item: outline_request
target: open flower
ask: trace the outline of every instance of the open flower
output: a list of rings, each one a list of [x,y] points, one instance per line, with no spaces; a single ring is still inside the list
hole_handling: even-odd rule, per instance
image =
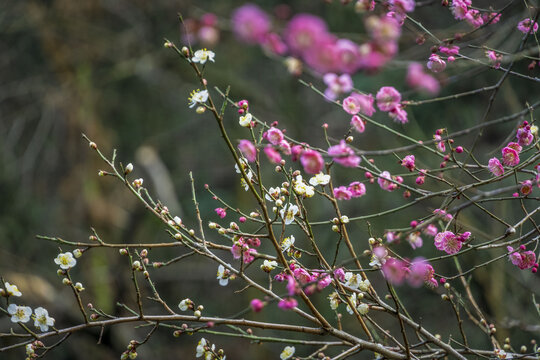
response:
[[[309,183],[314,186],[320,185],[324,185],[323,186],[328,184],[330,180],[330,175],[327,175],[321,172],[314,176],[315,177],[310,178]]]
[[[18,297],[22,296],[22,294],[19,290],[17,286],[13,284],[13,285],[8,282],[6,282],[5,285],[5,292],[7,296],[14,296]]]
[[[458,237],[453,233],[449,231],[443,231],[445,232],[438,233],[435,237],[435,246],[438,250],[445,251],[446,253],[451,255],[457,253],[461,249],[462,245],[462,237]]]
[[[48,331],[48,330],[50,326],[54,326],[55,320],[54,318],[50,317],[47,310],[42,307],[39,307],[33,310],[35,315],[34,320],[34,325],[35,327],[39,327],[42,332]]]
[[[288,346],[286,347],[285,347],[280,355],[280,359],[283,360],[285,360],[290,358],[294,355],[295,351],[295,347],[293,346]]]
[[[244,116],[240,116],[239,119],[239,124],[243,127],[248,127],[251,125],[252,119],[253,119],[251,114],[250,113],[246,113]]]
[[[76,260],[71,252],[67,252],[65,253],[60,253],[54,260],[54,262],[58,265],[60,265],[60,268],[66,270],[71,268],[75,266],[76,264]]]
[[[192,91],[189,98],[188,99],[190,103],[190,108],[192,108],[196,105],[205,103],[208,99],[209,94],[207,90],[200,91],[199,89]]]
[[[219,284],[222,286],[226,286],[228,283],[229,279],[230,271],[220,264],[218,267],[217,276],[218,281],[219,279]]]
[[[287,225],[291,224],[294,220],[295,215],[298,214],[299,210],[297,205],[288,204],[288,206],[287,207],[280,210],[280,214],[282,218],[283,218],[286,225]]]
[[[287,237],[283,239],[281,243],[281,247],[283,252],[287,251],[294,243],[295,241],[295,239],[293,235],[289,236],[291,237]]]
[[[203,49],[195,51],[194,55],[191,60],[195,63],[205,64],[208,61],[214,62],[215,53],[206,49]]]
[[[25,323],[29,321],[32,313],[32,309],[30,307],[26,306],[19,306],[15,304],[10,304],[7,309],[9,314],[13,316],[11,316],[11,321],[15,323],[20,322]]]

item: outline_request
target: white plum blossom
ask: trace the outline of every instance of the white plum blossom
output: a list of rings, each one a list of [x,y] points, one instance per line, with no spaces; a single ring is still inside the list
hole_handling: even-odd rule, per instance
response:
[[[205,64],[208,61],[215,62],[214,60],[215,54],[214,52],[206,49],[202,49],[195,51],[194,55],[191,60],[195,63]]]
[[[349,296],[348,298],[353,307],[357,308],[356,307],[357,301],[355,293],[354,295]],[[349,314],[354,314],[354,312],[348,303],[346,309]]]
[[[357,309],[358,313],[362,315],[366,315],[368,313],[369,309],[369,305],[368,305],[364,303],[360,303],[357,307]]]
[[[10,304],[7,309],[9,314],[13,316],[11,316],[11,321],[15,323],[20,322],[25,323],[29,321],[32,314],[32,310],[30,307],[26,306],[19,306],[15,304]]]
[[[303,180],[301,175],[298,175],[294,181],[293,182],[294,191],[299,195],[302,195],[308,198],[313,196],[314,194],[314,189],[313,187],[306,184]]]
[[[54,318],[50,317],[47,310],[42,307],[39,307],[33,310],[35,315],[34,320],[34,325],[35,327],[39,327],[42,332],[48,331],[49,327],[50,327],[54,326],[55,320]]]
[[[252,119],[253,119],[251,114],[250,113],[246,113],[244,116],[240,116],[239,121],[240,126],[244,127],[248,127],[251,125]]]
[[[328,298],[330,302],[330,306],[332,310],[336,310],[337,309],[340,302],[339,295],[338,293],[334,291],[334,292],[329,295]]]
[[[310,177],[309,183],[314,186],[321,185],[327,185],[330,181],[330,175],[327,175],[321,172],[320,173],[311,178]]]
[[[263,271],[268,272],[272,271],[273,270],[277,267],[278,263],[276,261],[272,260],[264,260],[263,264],[260,267]]]
[[[187,311],[189,308],[192,302],[191,301],[189,298],[186,298],[181,301],[178,306],[181,311]]]
[[[196,357],[200,357],[204,355],[206,351],[205,348],[207,344],[206,340],[203,337],[198,343],[198,344],[196,348]]]
[[[190,106],[188,107],[192,108],[196,105],[205,103],[208,100],[209,94],[207,90],[200,91],[198,88],[197,90],[193,90],[188,99],[190,102]]]
[[[280,210],[280,214],[282,218],[283,218],[286,225],[287,225],[291,224],[294,220],[295,215],[297,214],[299,210],[297,205],[293,205],[289,203],[287,207]]]
[[[369,288],[370,284],[369,280],[362,280],[361,274],[355,274],[351,272],[346,272],[345,274],[346,286],[348,286],[354,289],[359,289],[362,291],[367,291]]]
[[[295,242],[295,239],[293,235],[290,236],[285,238],[284,238],[281,243],[282,251],[284,252],[288,250]]]
[[[8,282],[5,282],[5,291],[8,297],[9,296],[13,296],[20,297],[22,294],[19,290],[17,286]]]
[[[265,196],[265,198],[269,201],[273,202],[273,201],[278,199],[280,195],[281,191],[282,190],[278,187],[271,187],[268,189],[268,193]]]
[[[229,270],[225,269],[225,267],[224,266],[220,264],[218,267],[217,276],[218,281],[219,279],[219,283],[221,286],[225,286],[228,284],[229,278]]]
[[[294,355],[295,351],[295,347],[293,346],[288,346],[284,348],[280,355],[280,359],[282,360],[286,360],[290,358]]]
[[[33,356],[35,353],[34,348],[32,343],[28,343],[30,344],[27,344],[25,348],[26,350],[26,355]]]
[[[60,266],[61,269],[66,270],[71,268],[75,266],[77,261],[76,260],[71,252],[68,252],[64,253],[60,253],[54,260],[55,263]]]

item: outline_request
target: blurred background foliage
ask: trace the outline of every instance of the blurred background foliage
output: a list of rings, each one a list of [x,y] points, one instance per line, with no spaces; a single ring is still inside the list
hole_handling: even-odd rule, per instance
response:
[[[209,114],[200,116],[186,106],[188,94],[198,85],[189,67],[174,53],[163,47],[164,37],[182,46],[179,12],[187,19],[211,12],[219,16],[220,40],[213,48],[217,62],[207,67],[206,76],[211,85],[223,89],[230,84],[232,99],[249,98],[252,113],[269,124],[276,120],[293,138],[325,148],[322,125],[328,122],[330,138],[339,139],[348,129],[348,116],[302,85],[288,73],[281,60],[266,54],[258,47],[239,43],[229,31],[228,17],[240,1],[91,0],[0,1],[0,240],[0,275],[20,287],[25,305],[46,307],[61,327],[77,323],[78,312],[68,288],[60,284],[53,261],[59,246],[35,239],[36,234],[58,236],[71,241],[86,241],[93,226],[105,241],[113,243],[170,241],[161,224],[149,215],[119,182],[96,176],[105,167],[80,136],[86,134],[107,154],[118,148],[118,160],[136,165],[132,178],[143,177],[145,186],[188,224],[195,225],[188,172],[192,170],[205,221],[219,220],[213,209],[219,206],[204,189],[205,182],[226,201],[248,211],[255,204],[241,188],[230,158]],[[532,275],[503,264],[504,260],[479,270],[471,280],[481,306],[496,324],[502,338],[511,334],[518,344],[527,344],[539,331],[529,291],[537,291],[539,282]],[[151,273],[165,299],[173,305],[186,296],[205,306],[205,314],[232,315],[246,308],[250,299],[261,295],[250,290],[234,295],[243,285],[235,282],[226,288],[217,287],[214,265],[203,259],[190,258],[184,262]],[[85,253],[73,273],[87,287],[82,298],[109,313],[122,314],[115,302],[135,303],[126,260],[113,251],[97,249]],[[437,128],[446,127],[452,132],[476,124],[483,114],[490,93],[409,108],[409,125],[391,124],[385,114],[377,113],[374,118],[419,139],[429,139]],[[394,85],[408,100],[425,98],[403,84],[408,60],[425,61],[430,54],[430,44],[416,45],[419,30],[407,22],[400,42],[401,54],[377,74],[357,73],[354,78],[356,88],[374,93],[383,85]],[[124,325],[105,330],[101,345],[97,345],[98,330],[78,333],[48,356],[55,359],[117,359],[131,339],[142,339],[146,330]],[[449,305],[441,303],[435,291],[403,287],[398,290],[413,314],[421,317],[423,324],[445,336],[458,334]],[[358,41],[365,35],[361,18],[350,7],[311,0],[287,1],[291,14],[306,12],[324,16],[331,31]],[[503,74],[482,66],[457,65],[439,76],[443,96],[494,84]],[[488,120],[511,114],[540,99],[537,85],[511,76],[500,90]],[[161,328],[153,339],[139,351],[141,358],[192,358],[200,336],[173,338],[172,332]],[[480,32],[473,37],[476,44],[488,43],[502,50],[515,51],[520,37],[513,26],[524,17],[524,5],[517,0],[494,31]],[[373,186],[363,199],[343,204],[344,213],[352,216],[378,212],[408,201]],[[470,29],[463,24],[456,24],[449,11],[435,2],[419,9],[415,17],[440,36]],[[264,346],[205,335],[224,348],[229,358],[275,358],[281,346]],[[411,220],[426,215],[440,205],[436,202],[370,221],[373,233],[381,237],[387,227],[406,228]],[[485,164],[512,132],[518,121],[486,129],[476,152]],[[364,151],[407,145],[403,141],[369,125],[366,133],[356,136],[355,145]],[[478,238],[487,239],[505,230],[480,212],[470,208],[460,218]],[[522,215],[516,204],[507,202],[485,205],[512,223]],[[351,224],[351,234],[360,252],[367,248],[367,223]],[[246,132],[238,127],[235,111],[229,110],[225,119],[233,139],[245,138]],[[287,322],[288,313],[277,311],[275,305],[251,318]],[[318,227],[320,240],[327,252],[333,253],[335,238],[327,227]],[[402,172],[395,157],[376,158],[377,165],[393,174]],[[415,255],[406,243],[398,246],[410,256],[436,254],[428,238]],[[363,173],[335,169],[337,183],[363,179]],[[332,218],[331,208],[307,204],[314,218],[321,220]],[[487,259],[485,253],[463,256],[464,268]],[[439,165],[426,151],[415,153],[426,168]],[[323,89],[321,78],[308,72],[299,77]],[[314,302],[332,318],[324,292]],[[435,270],[446,275],[455,271],[451,263],[438,263]],[[151,259],[158,261],[173,257],[166,251],[152,250]],[[396,328],[395,320],[374,314],[384,328]],[[279,2],[258,0],[258,4],[270,14]],[[22,358],[23,349],[0,356],[4,359]],[[506,1],[474,1],[499,9]],[[528,74],[527,61],[519,61],[514,70]],[[0,320],[4,333],[12,325],[6,316]],[[461,137],[456,143],[469,146],[473,138]],[[482,57],[482,50],[468,49],[471,56]],[[279,179],[268,165],[267,179]],[[486,346],[485,337],[477,336],[478,343]],[[312,350],[296,347],[301,354]],[[237,219],[230,213],[226,222]],[[374,281],[381,290],[385,284]]]

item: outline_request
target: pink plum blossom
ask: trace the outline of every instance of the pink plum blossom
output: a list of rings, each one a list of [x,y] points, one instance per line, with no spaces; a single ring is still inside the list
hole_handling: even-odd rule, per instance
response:
[[[316,16],[308,14],[296,14],[290,21],[284,31],[284,38],[292,53],[296,55],[302,55],[316,47],[320,42],[322,38],[328,37],[327,27],[325,21]]]
[[[419,63],[411,63],[408,68],[406,79],[407,84],[411,87],[424,92],[434,95],[438,94],[440,90],[440,86],[438,80],[430,74],[425,73],[423,69],[423,65]]]
[[[250,306],[254,312],[260,312],[263,308],[265,304],[264,303],[264,302],[259,299],[255,298],[256,299],[252,299],[250,303]]]
[[[414,170],[415,166],[415,156],[413,155],[408,155],[404,157],[401,163],[401,165],[405,167],[410,171],[412,172]]]
[[[316,151],[311,149],[306,149],[308,150],[303,151],[300,157],[300,161],[303,167],[305,172],[309,174],[315,175],[321,172],[324,166],[324,161],[320,153]]]
[[[519,164],[520,160],[519,156],[519,152],[514,148],[510,146],[507,146],[502,149],[502,161],[504,165],[509,166],[515,166]]]
[[[328,73],[323,76],[323,80],[327,87],[325,91],[325,96],[330,99],[333,100],[337,99],[341,94],[349,93],[353,87],[353,83],[351,78],[349,74],[344,74],[339,76],[333,73]]]
[[[522,245],[518,250],[519,251],[515,251],[511,246],[507,246],[507,250],[509,251],[509,258],[514,265],[518,266],[522,270],[531,268],[535,265],[536,257],[534,251],[524,251],[526,247]]]
[[[401,94],[393,87],[389,86],[385,86],[380,89],[376,95],[377,105],[380,110],[387,112],[393,110],[400,103],[401,99]]]
[[[216,208],[215,211],[218,215],[220,218],[224,218],[226,215],[226,209],[224,208]]]
[[[530,125],[527,123],[517,129],[517,132],[516,137],[518,140],[518,144],[521,146],[527,146],[531,144],[534,139],[534,137],[531,131]]]
[[[531,27],[532,21],[530,18],[526,18],[519,22],[517,26],[517,29],[523,33],[526,34],[530,32],[535,34],[538,30],[538,24],[536,21],[532,26],[532,30],[531,32]]]
[[[462,241],[453,233],[449,231],[439,232],[435,237],[435,247],[439,250],[444,251],[448,254],[455,254],[461,249],[462,245]]]
[[[284,138],[282,131],[274,127],[271,127],[270,129],[265,132],[264,137],[272,144],[278,146]]]
[[[351,96],[355,98],[359,107],[359,112],[367,116],[372,116],[375,111],[376,111],[374,107],[374,100],[372,95],[370,94],[366,94],[352,93]]]
[[[383,171],[380,175],[377,181],[381,189],[391,192],[397,189],[397,184],[391,181],[393,179],[388,171]]]
[[[351,123],[350,124],[357,132],[362,133],[365,131],[365,123],[358,115],[354,115],[351,119]]]
[[[242,41],[252,44],[260,43],[264,40],[266,35],[271,30],[271,22],[269,17],[261,8],[254,4],[246,4],[234,10],[231,16],[232,29],[235,35]]]
[[[344,140],[340,140],[340,144],[332,146],[328,149],[328,155],[330,155],[336,163],[338,163],[346,167],[357,167],[361,161],[360,157],[356,156],[354,152],[351,148],[347,146]]]
[[[240,140],[239,143],[238,148],[244,157],[250,162],[255,162],[257,153],[256,148],[251,141],[247,140]]]
[[[334,188],[333,193],[334,193],[334,197],[338,200],[349,200],[352,198],[352,194],[351,191],[349,191],[347,187],[343,186],[339,186],[339,187]]]
[[[434,270],[432,266],[424,259],[419,257],[414,259],[411,263],[409,267],[409,271],[407,275],[407,281],[411,287],[418,287],[424,284],[430,287],[438,287],[438,283],[434,277]]]
[[[298,304],[296,299],[292,298],[287,298],[289,299],[283,299],[279,301],[278,306],[280,309],[285,310],[289,310],[295,308]]]
[[[488,168],[491,173],[495,176],[500,176],[504,174],[504,169],[500,161],[496,158],[491,158],[488,163]]]
[[[382,266],[382,271],[387,281],[388,281],[394,285],[399,285],[404,282],[407,267],[405,262],[401,260],[394,258],[388,258]]]
[[[269,145],[264,148],[264,150],[265,154],[270,162],[275,164],[279,164],[280,163],[282,159],[281,156],[277,150],[272,147],[272,146]]]
[[[345,111],[349,114],[354,115],[358,114],[360,111],[360,104],[359,99],[353,96],[349,96],[343,100],[342,106]]]
[[[366,188],[364,184],[360,182],[356,181],[351,183],[350,183],[347,190],[351,193],[352,198],[357,198],[363,196],[366,192]]]
[[[433,72],[437,73],[443,71],[446,67],[446,63],[439,55],[435,54],[431,54],[427,63],[427,67]]]

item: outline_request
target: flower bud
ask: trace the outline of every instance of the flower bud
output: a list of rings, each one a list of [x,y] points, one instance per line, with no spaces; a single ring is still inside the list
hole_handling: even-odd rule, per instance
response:
[[[198,106],[196,109],[196,113],[199,114],[203,114],[206,110],[207,109],[203,106]]]
[[[128,163],[125,168],[124,170],[124,174],[126,175],[132,172],[134,167],[132,163]]]
[[[67,278],[63,278],[62,283],[65,285],[70,285],[72,282]]]
[[[186,57],[190,57],[190,52],[188,48],[189,47],[183,46],[181,49],[181,53]]]
[[[126,255],[128,254],[128,250],[126,248],[123,248],[119,249],[120,256],[121,255]]]
[[[74,251],[73,249],[73,254],[75,258],[80,258],[82,255],[82,250],[80,249],[75,249]]]
[[[337,232],[341,231],[339,230],[339,226],[337,225],[333,225],[332,227],[332,231]]]
[[[194,236],[195,235],[195,231],[192,229],[191,228],[188,232],[190,236]]]
[[[198,318],[202,316],[200,315],[202,315],[200,310],[196,310],[195,312],[194,310],[194,316]]]
[[[94,149],[95,151],[97,148],[97,144],[94,142],[90,142],[89,144],[90,148]]]

